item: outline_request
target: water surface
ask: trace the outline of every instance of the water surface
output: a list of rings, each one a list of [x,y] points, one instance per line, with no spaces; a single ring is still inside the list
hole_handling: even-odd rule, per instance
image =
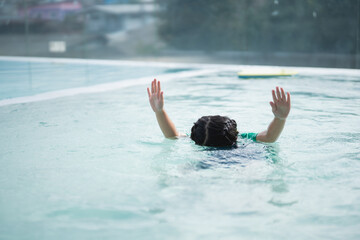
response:
[[[146,85],[140,85],[108,92],[82,95],[0,107],[0,165],[0,239],[240,239],[360,239],[360,120],[360,75],[302,74],[292,78],[256,79],[239,80],[234,72],[224,70],[213,74],[170,81],[163,84],[166,109],[180,131],[188,133],[193,123],[202,115],[219,114],[234,118],[238,122],[239,132],[255,132],[265,130],[272,118],[270,102],[272,87],[281,86],[292,93],[292,109],[282,136],[276,144],[263,144],[239,139],[238,148],[217,150],[195,146],[190,139],[168,140],[163,137],[147,100]],[[103,78],[120,74],[118,70],[111,71]],[[155,71],[149,75],[149,82],[159,73]],[[68,73],[69,81],[77,81],[76,77]],[[43,79],[50,70],[41,73]]]

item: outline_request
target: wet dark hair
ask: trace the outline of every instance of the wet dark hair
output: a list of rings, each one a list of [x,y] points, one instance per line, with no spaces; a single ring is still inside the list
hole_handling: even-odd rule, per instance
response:
[[[238,134],[236,121],[225,116],[214,115],[216,116],[204,116],[199,119],[194,125],[191,130],[191,139],[195,141],[196,144],[204,146],[223,147],[232,146],[236,144],[237,136]]]

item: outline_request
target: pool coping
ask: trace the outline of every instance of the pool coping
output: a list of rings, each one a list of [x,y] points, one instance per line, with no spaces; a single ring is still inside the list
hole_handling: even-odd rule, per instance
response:
[[[284,66],[256,65],[248,65],[226,64],[215,64],[193,63],[184,63],[162,62],[143,61],[123,60],[113,60],[91,59],[69,58],[56,58],[36,57],[14,56],[0,56],[0,61],[15,61],[40,62],[67,63],[75,63],[79,64],[100,65],[123,66],[150,66],[157,67],[180,68],[217,68],[223,70],[229,70],[238,71],[242,68],[257,68],[262,69],[277,68],[286,69],[301,70],[302,72],[315,74],[319,72],[331,74],[336,74],[340,73],[353,74],[357,75],[360,74],[360,69],[334,68],[305,67],[288,66]]]

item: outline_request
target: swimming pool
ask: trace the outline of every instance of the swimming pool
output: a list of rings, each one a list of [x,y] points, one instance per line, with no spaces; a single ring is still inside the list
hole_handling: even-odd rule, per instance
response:
[[[191,65],[163,65],[139,64],[135,66],[141,74],[134,74],[131,79],[121,74],[126,71],[126,61],[120,68],[117,62],[80,62],[69,65],[78,73],[86,64],[107,73],[101,81],[90,84],[82,74],[74,75],[66,71],[68,85],[48,86],[42,91],[17,93],[12,96],[9,88],[0,102],[1,141],[0,150],[0,239],[247,239],[358,239],[360,235],[360,144],[360,72],[356,70],[328,69],[297,69],[300,75],[290,78],[258,79],[239,80],[236,76],[237,66]],[[146,87],[155,76],[162,82],[165,93],[165,107],[180,131],[189,132],[193,122],[202,115],[221,114],[237,119],[239,131],[260,131],[265,129],[272,118],[270,104],[272,87],[279,85],[292,93],[292,108],[285,130],[276,144],[269,145],[240,141],[238,149],[216,150],[195,146],[188,137],[174,141],[163,138],[147,100]],[[31,59],[31,64],[38,72],[32,76],[33,80],[51,78],[55,75],[44,60]],[[0,80],[16,78],[14,72],[2,72]],[[18,64],[29,64],[23,59],[17,59]],[[83,76],[85,84],[75,84]]]

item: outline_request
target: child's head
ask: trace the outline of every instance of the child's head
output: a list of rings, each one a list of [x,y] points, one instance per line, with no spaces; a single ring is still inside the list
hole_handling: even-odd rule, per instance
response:
[[[224,116],[214,115],[216,116],[204,116],[199,119],[194,125],[191,130],[191,139],[195,141],[196,144],[206,146],[218,147],[233,146],[236,142],[238,133],[236,121]]]

